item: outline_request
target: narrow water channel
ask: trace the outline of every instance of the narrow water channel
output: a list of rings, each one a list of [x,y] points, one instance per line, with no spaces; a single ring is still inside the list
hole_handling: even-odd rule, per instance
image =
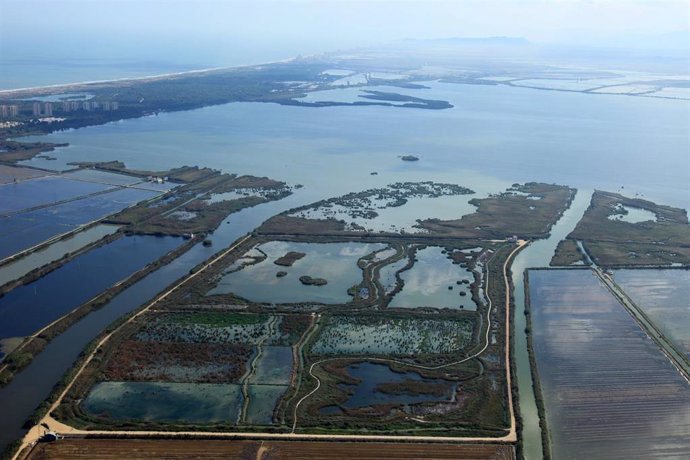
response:
[[[543,458],[539,420],[534,394],[527,346],[525,310],[524,273],[526,268],[548,267],[559,241],[565,238],[575,227],[589,205],[592,194],[592,190],[579,190],[576,195],[570,207],[552,229],[549,238],[536,241],[519,253],[512,265],[512,279],[514,286],[515,311],[514,318],[515,347],[514,354],[516,366],[519,397],[520,413],[522,420],[522,436],[524,456],[526,460],[539,460]]]

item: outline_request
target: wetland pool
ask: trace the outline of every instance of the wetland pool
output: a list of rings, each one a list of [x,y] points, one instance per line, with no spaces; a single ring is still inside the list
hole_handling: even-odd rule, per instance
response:
[[[416,261],[410,270],[402,271],[400,275],[404,282],[403,290],[395,295],[389,305],[390,308],[415,308],[424,307],[458,309],[463,309],[476,312],[477,306],[472,297],[470,286],[474,281],[474,273],[461,265],[454,264],[447,254],[443,254],[444,249],[440,247],[427,247],[416,252]],[[389,285],[390,273],[385,275],[387,285]]]
[[[362,270],[356,265],[359,259],[374,252],[387,248],[385,244],[339,243],[300,243],[273,241],[256,247],[267,255],[266,259],[253,265],[247,265],[235,272],[225,274],[218,283],[207,295],[232,293],[255,302],[272,303],[288,303],[311,302],[330,304],[347,303],[351,298],[347,292],[349,288],[362,282]],[[273,262],[291,251],[307,254],[302,258],[296,261],[289,267],[277,265]],[[321,286],[308,286],[301,283],[299,279],[303,275],[326,279],[328,284]],[[279,271],[287,272],[285,276],[280,277],[276,276]]]

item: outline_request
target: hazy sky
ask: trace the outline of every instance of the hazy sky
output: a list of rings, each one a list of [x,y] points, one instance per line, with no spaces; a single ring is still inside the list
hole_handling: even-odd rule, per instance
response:
[[[469,36],[520,36],[539,43],[597,44],[605,41],[615,44],[635,42],[650,46],[647,36],[662,35],[690,29],[690,1],[642,0],[401,0],[320,0],[174,1],[168,0],[0,0],[0,57],[15,59],[19,56],[64,58],[73,57],[97,57],[94,53],[110,58],[154,59],[158,56],[169,60],[175,53],[180,62],[195,61],[216,65],[228,60],[252,60],[252,56],[261,56],[261,60],[325,51],[405,38],[427,38]],[[679,40],[677,33],[670,38],[661,36],[661,41]]]

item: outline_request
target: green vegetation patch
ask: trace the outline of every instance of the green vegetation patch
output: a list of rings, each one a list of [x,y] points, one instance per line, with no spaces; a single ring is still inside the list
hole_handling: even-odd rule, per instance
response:
[[[250,313],[223,312],[209,311],[199,311],[201,312],[183,313],[178,313],[167,315],[164,319],[165,322],[181,324],[196,324],[214,327],[224,327],[236,325],[251,325],[263,323],[268,319],[268,315],[264,314]]]
[[[421,226],[433,234],[465,238],[471,237],[484,238],[505,238],[514,235],[523,238],[546,238],[551,228],[570,205],[575,195],[576,190],[566,186],[532,182],[523,185],[515,184],[505,192],[485,198],[472,200],[469,202],[477,207],[477,211],[455,220],[430,219],[420,222]]]
[[[460,352],[471,343],[474,321],[468,318],[428,319],[404,317],[376,316],[366,315],[354,317],[348,316],[332,316],[321,330],[311,349],[311,353],[318,355],[392,355],[409,356],[423,354],[440,354]]]
[[[595,190],[589,207],[574,230],[567,238],[582,241],[589,254],[597,263],[605,266],[626,265],[668,265],[675,263],[690,265],[690,227],[686,210],[662,205],[638,198],[628,198],[618,194]],[[611,218],[622,214],[623,207],[642,209],[655,214],[656,219],[633,223]]]
[[[566,266],[584,263],[583,256],[576,242],[572,240],[563,240],[558,243],[555,253],[550,263],[551,266]]]

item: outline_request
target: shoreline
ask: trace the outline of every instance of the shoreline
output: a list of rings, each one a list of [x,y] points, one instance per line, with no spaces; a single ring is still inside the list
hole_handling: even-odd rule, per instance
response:
[[[160,74],[137,77],[125,77],[113,79],[96,80],[79,82],[62,83],[40,86],[22,88],[0,89],[0,99],[10,98],[17,93],[23,96],[23,93],[52,94],[57,90],[73,90],[80,87],[107,84],[113,84],[131,82],[139,82],[154,81],[171,78],[180,77],[224,71],[229,71],[237,69],[258,67],[268,65],[292,62],[299,58],[294,57],[285,59],[265,62],[260,64],[243,64],[228,66],[212,67],[185,71]],[[313,57],[307,56],[301,59]]]

